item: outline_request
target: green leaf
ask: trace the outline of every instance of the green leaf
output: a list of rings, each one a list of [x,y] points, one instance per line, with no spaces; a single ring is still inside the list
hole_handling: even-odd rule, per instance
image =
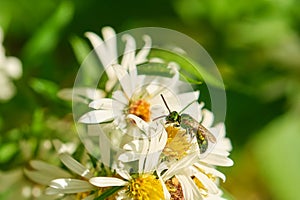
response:
[[[61,36],[60,34],[63,28],[65,28],[67,24],[69,24],[73,16],[74,9],[72,3],[69,1],[62,1],[62,2],[57,9],[53,14],[36,32],[28,42],[24,48],[24,61],[40,60],[42,56],[54,50]]]
[[[45,118],[44,120],[44,114],[43,110],[39,109],[38,110],[37,108],[33,114],[33,118],[31,128],[32,133],[36,135],[40,135],[43,134],[44,122]]]
[[[158,75],[168,77],[172,77],[172,74],[170,73],[170,69],[167,68],[167,64],[163,63],[145,63],[137,66],[138,74],[149,75]]]
[[[98,197],[93,200],[104,200],[108,197],[109,197],[119,190],[120,189],[124,187],[122,186],[116,186],[118,187],[113,187],[109,189],[104,192]]]
[[[70,42],[76,57],[79,64],[80,64],[85,60],[88,55],[92,50],[91,49],[85,40],[84,40],[79,37],[74,35],[70,38]]]
[[[182,77],[187,78],[188,76],[188,79],[195,80],[194,82],[199,82],[197,83],[203,82],[219,88],[224,88],[223,82],[217,78],[209,72],[202,66],[195,62],[191,59],[184,55],[169,51],[160,49],[152,49],[149,56],[150,58],[157,57],[162,59],[167,62],[176,62],[180,67],[180,72]]]
[[[81,66],[80,67],[79,75],[76,79],[80,81],[80,86],[85,85],[83,86],[87,86],[96,87],[98,82],[99,82],[99,88],[103,89],[107,80],[107,76],[105,75],[104,70],[97,56],[95,51],[91,49],[87,43],[82,39],[76,36],[72,36],[70,40],[70,42],[78,62]]]
[[[2,117],[0,115],[0,131],[4,126],[4,121]]]
[[[228,191],[222,187],[221,186],[221,191],[222,189],[223,193],[222,197],[226,199],[227,200],[235,200],[235,198],[228,192],[230,191]]]
[[[155,76],[156,75],[167,77],[171,77],[175,74],[172,74],[170,69],[168,69],[168,65],[164,63],[160,63],[150,62],[148,63],[144,63],[142,64],[137,66],[138,74],[151,75]],[[184,81],[188,82],[192,84],[200,84],[203,82],[199,81],[198,81],[189,77],[188,77],[181,73],[179,73],[180,75],[181,80]]]
[[[4,163],[10,160],[18,151],[18,145],[15,143],[3,143],[5,144],[1,144],[0,149],[0,163]]]
[[[53,100],[57,100],[57,94],[59,90],[59,86],[55,83],[51,81],[43,79],[33,78],[32,80],[31,78],[30,84],[31,88],[36,92],[48,98]]]
[[[261,174],[267,185],[274,195],[274,199],[283,200],[298,199],[300,195],[299,185],[300,175],[299,171],[300,161],[300,129],[299,116],[291,113],[287,113],[273,121],[264,129],[258,137],[256,137],[253,143],[253,149],[261,171]]]

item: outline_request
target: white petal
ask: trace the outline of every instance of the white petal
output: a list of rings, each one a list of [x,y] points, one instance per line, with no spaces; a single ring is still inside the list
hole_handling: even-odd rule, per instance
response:
[[[94,189],[94,188],[89,182],[81,180],[73,179],[56,179],[52,181],[51,182],[49,186],[51,187],[46,189],[46,194],[55,194],[62,193],[69,194],[82,192],[86,192]]]
[[[206,174],[211,174],[222,179],[224,183],[226,179],[226,176],[224,174],[217,170],[213,168],[199,163],[195,163],[194,165],[195,165],[197,170],[199,169],[203,170]]]
[[[97,109],[101,109],[105,110],[112,109],[112,106],[113,100],[109,98],[102,98],[91,102],[89,105],[90,108]]]
[[[183,169],[193,165],[198,159],[197,156],[197,154],[191,154],[193,155],[188,155],[183,158],[170,166],[170,167],[163,176],[162,176],[164,180],[166,180],[170,178]]]
[[[142,153],[144,154],[140,154],[139,162],[138,167],[138,173],[144,173],[145,166],[145,162],[147,158],[147,154],[146,153]],[[144,151],[146,152],[148,150]]]
[[[208,191],[210,193],[217,194],[219,190],[218,189],[218,188],[214,182],[210,179],[209,180],[208,176],[200,172],[196,173],[194,173],[194,175],[203,185]]]
[[[158,177],[163,188],[164,194],[164,196],[165,200],[170,200],[171,198],[171,194],[170,194],[166,185],[159,174],[158,173]]]
[[[105,27],[103,28],[102,29],[102,34],[108,50],[110,54],[112,59],[113,59],[112,64],[116,64],[117,62],[117,57],[118,59],[117,52],[117,45],[116,34],[113,28],[109,27]]]
[[[133,90],[131,82],[132,81],[131,78],[126,70],[123,66],[119,65],[114,65],[113,67],[115,71],[116,75],[127,98],[130,99],[133,93]]]
[[[142,159],[141,158],[141,153],[137,153],[130,151],[131,152],[126,152],[119,155],[118,160],[122,162],[126,163],[138,160]]]
[[[145,141],[143,140],[134,140],[124,145],[123,148],[124,150],[136,152],[141,152],[142,149]]]
[[[118,174],[123,178],[126,180],[130,180],[130,178],[131,178],[129,173],[127,172],[129,171],[118,169],[118,167],[116,170],[117,174]]]
[[[172,78],[170,84],[171,82],[170,87],[172,87],[176,84],[179,79],[179,73],[178,68],[179,70],[179,66],[178,64],[174,62],[170,62],[169,64],[168,62],[168,68],[171,69],[172,73],[174,73],[173,77]]]
[[[92,32],[88,32],[86,33],[85,34],[88,39],[89,39],[97,54],[103,65],[105,69],[111,64],[111,57],[110,53],[107,49],[107,47],[102,39],[96,34]]]
[[[123,41],[127,42],[126,43],[126,44],[122,60],[121,65],[126,69],[128,69],[130,64],[131,63],[135,63],[135,56],[136,44],[134,38],[130,35],[126,34],[122,36]]]
[[[225,124],[223,123],[219,123],[214,126],[214,127],[219,129],[217,129],[218,131],[218,139],[220,140],[224,138],[225,138],[226,132],[225,128]]]
[[[150,141],[147,156],[147,158],[145,162],[145,171],[150,171],[154,169],[154,167],[158,165],[158,160],[160,156],[162,149],[163,151],[164,145],[160,147],[159,138],[160,137],[155,136],[154,137],[150,137]]]
[[[179,181],[181,185],[184,197],[184,199],[194,199],[201,200],[202,198],[200,193],[197,187],[193,181],[188,177],[187,177],[184,175],[176,175],[176,177]]]
[[[224,156],[216,155],[218,154],[211,154],[213,153],[210,154],[203,159],[201,159],[201,162],[217,166],[231,166],[233,165],[233,161],[229,158]]]
[[[45,162],[36,160],[32,160],[31,162],[30,160],[30,166],[37,171],[46,172],[44,173],[48,175],[59,176],[57,175],[64,177],[69,177],[70,175],[69,173],[62,169],[56,166],[51,165]]]
[[[59,140],[55,139],[54,141],[53,139],[53,144],[56,150],[59,154],[64,153],[73,154],[75,151],[77,147],[77,145],[75,143],[71,142],[67,143],[63,143]]]
[[[152,152],[147,154],[147,157],[146,157],[144,166],[143,171],[145,173],[154,171],[155,167],[158,166],[159,162],[160,154],[161,156],[161,151],[156,151],[158,152]]]
[[[189,92],[178,94],[178,99],[179,97],[180,102],[185,102],[186,104],[186,105],[191,102],[197,100],[199,98],[200,92],[198,91],[192,91],[194,92]]]
[[[143,39],[145,43],[144,47],[138,52],[136,56],[135,61],[136,64],[140,64],[146,62],[147,60],[147,56],[148,56],[151,49],[152,42],[151,41],[151,37],[147,36],[149,35],[145,35],[144,34]]]
[[[149,128],[149,124],[140,118],[135,115],[131,114],[129,114],[128,113],[127,118],[134,120],[136,124],[143,132],[148,133]]]
[[[164,63],[166,62],[162,59],[157,57],[152,57],[154,58],[150,58],[149,61],[151,63]]]
[[[58,95],[58,97],[65,100],[77,102],[81,102],[86,104],[90,102],[90,100],[93,100],[102,98],[107,94],[102,90],[89,88],[85,88],[84,87],[80,88],[66,88],[59,91],[57,95]]]
[[[1,73],[0,74],[0,100],[4,100],[5,101],[11,99],[14,95],[16,91],[16,88],[9,78],[5,75]]]
[[[107,81],[106,88],[107,91],[110,91],[117,81],[115,73],[112,67],[111,68],[112,65],[117,63],[117,59],[115,52],[116,50],[113,49],[114,44],[115,46],[116,41],[115,37],[111,37],[109,32],[112,32],[104,28],[105,38],[106,36],[107,41],[104,42],[99,36],[94,33],[90,32],[88,32],[85,34],[92,44],[100,60],[104,67],[109,80]],[[109,41],[108,37],[110,37]]]
[[[211,127],[213,123],[214,119],[214,116],[212,112],[206,109],[204,109],[202,110],[203,118],[201,124],[207,128]]]
[[[164,195],[164,199],[166,200],[170,200],[171,196],[162,178],[160,174],[160,172],[157,173],[157,174],[163,188]]]
[[[128,100],[123,91],[117,90],[118,91],[114,91],[112,95],[113,99],[114,99],[119,102],[124,103],[122,104],[127,105],[129,103]]]
[[[108,122],[113,120],[113,111],[111,110],[95,110],[87,113],[80,117],[79,122],[89,124],[94,124],[99,123]]]
[[[216,147],[217,148],[219,148],[219,145],[222,149],[222,150],[230,152],[232,150],[232,146],[231,141],[229,138],[224,138],[220,141],[219,141]]]
[[[212,152],[211,153],[222,156],[227,157],[231,154],[227,151],[222,150],[224,149],[214,148]]]
[[[98,187],[102,187],[119,186],[123,186],[127,184],[127,182],[121,179],[112,177],[96,177],[92,178],[88,181],[93,185]]]
[[[151,106],[150,111],[151,112],[151,116],[152,120],[156,119],[159,120],[157,119],[162,119],[166,117],[164,109],[162,106],[163,105],[152,105],[156,103],[152,102],[150,102]]]
[[[137,76],[138,76],[137,72],[137,68],[135,63],[133,62],[131,63],[129,63],[129,73],[131,81],[131,86],[133,89],[133,91],[135,87],[136,89],[136,85],[138,84],[137,78],[138,80]]]
[[[7,75],[12,78],[15,79],[17,79],[21,77],[22,73],[22,64],[20,60],[18,58],[14,57],[7,57],[5,65],[5,70]]]
[[[110,139],[107,136],[102,130],[99,135],[99,147],[101,154],[101,160],[103,164],[110,166],[111,164],[111,151],[113,146]]]
[[[197,92],[193,92],[183,93],[178,95],[179,102],[181,102],[181,108],[180,112],[188,114],[192,117],[197,121],[199,122],[200,121],[201,111],[201,107],[199,107],[199,102],[198,104],[197,100],[199,96],[199,91],[195,91]],[[186,109],[184,110],[182,112],[182,109]],[[192,103],[193,102],[195,103]]]
[[[79,175],[88,179],[92,177],[93,176],[91,172],[85,167],[80,163],[69,155],[70,154],[63,153],[59,155],[60,160],[62,161],[64,165],[70,169],[70,170]]]
[[[27,177],[33,181],[42,185],[47,185],[54,179],[63,177],[68,178],[72,177],[70,176],[72,175],[65,171],[62,174],[61,170],[63,170],[57,167],[55,170],[56,171],[51,171],[51,173],[47,173],[47,171],[43,171],[33,170],[24,169],[24,172]]]

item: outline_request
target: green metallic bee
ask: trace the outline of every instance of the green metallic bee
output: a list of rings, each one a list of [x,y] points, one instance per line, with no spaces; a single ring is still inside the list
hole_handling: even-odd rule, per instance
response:
[[[168,106],[165,99],[164,98],[162,94],[161,96],[163,100],[163,101],[169,112],[169,115],[163,116],[161,117],[165,117],[166,123],[167,124],[173,124],[173,126],[180,127],[186,130],[187,133],[191,135],[191,137],[192,137],[196,136],[198,145],[199,145],[200,154],[203,154],[208,150],[209,142],[216,144],[216,139],[214,135],[201,124],[194,119],[194,118],[187,114],[182,113],[187,107],[191,105],[194,101],[186,106],[183,110],[178,113],[177,111],[171,111]]]

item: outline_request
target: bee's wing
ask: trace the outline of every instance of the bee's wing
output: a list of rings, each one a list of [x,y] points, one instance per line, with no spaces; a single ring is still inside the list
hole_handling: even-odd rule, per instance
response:
[[[181,117],[181,126],[186,129],[187,133],[188,133],[192,136],[197,136],[201,135],[206,138],[209,142],[208,143],[208,148],[205,152],[201,154],[201,158],[203,158],[207,156],[213,149],[217,141],[216,137],[206,128],[189,115],[187,114],[182,114]]]
[[[207,129],[201,124],[199,122],[198,127],[198,134],[203,134],[203,136],[207,137],[207,138],[210,142],[215,143],[217,142],[216,137]]]

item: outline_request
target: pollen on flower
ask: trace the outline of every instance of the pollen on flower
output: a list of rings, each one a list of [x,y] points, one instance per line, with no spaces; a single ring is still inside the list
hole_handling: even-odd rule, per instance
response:
[[[139,99],[141,100],[134,101],[130,103],[128,112],[129,114],[133,114],[139,117],[145,121],[148,122],[150,121],[150,105],[147,101],[143,100]]]
[[[127,192],[129,197],[131,197],[135,200],[159,200],[164,199],[164,196],[162,186],[159,180],[153,175],[148,174],[144,174],[140,176],[131,180],[129,183]]]
[[[168,138],[167,143],[163,151],[164,156],[168,157],[169,158],[173,158],[178,160],[182,158],[186,155],[192,144],[190,142],[185,130],[180,127],[175,127],[171,125],[170,125],[166,127],[166,131],[168,134]]]
[[[197,169],[198,170],[204,174],[210,179],[213,181],[216,181],[217,177],[216,179],[216,176],[213,175],[213,174],[205,172],[204,170],[200,168],[195,166]]]
[[[208,189],[204,186],[200,180],[195,177],[192,177],[193,180],[196,185],[199,189],[201,193],[204,197],[207,196],[208,192]]]
[[[165,182],[168,190],[171,196],[170,200],[184,200],[183,192],[182,189],[181,185],[176,177],[174,177],[170,179]]]

